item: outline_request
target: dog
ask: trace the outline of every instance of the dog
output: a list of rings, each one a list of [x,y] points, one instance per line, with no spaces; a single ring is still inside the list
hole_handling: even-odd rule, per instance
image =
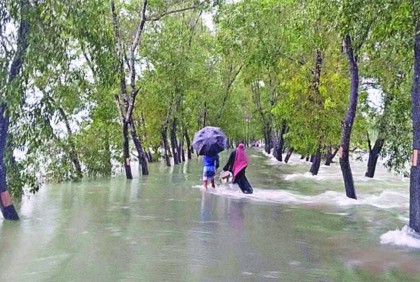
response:
[[[222,171],[220,174],[220,182],[223,184],[227,183],[231,183],[232,181],[232,173],[228,171]]]

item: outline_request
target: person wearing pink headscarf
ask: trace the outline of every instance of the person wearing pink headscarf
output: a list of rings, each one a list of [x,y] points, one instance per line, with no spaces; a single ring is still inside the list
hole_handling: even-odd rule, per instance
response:
[[[245,151],[245,148],[244,144],[240,143],[235,150],[231,153],[227,162],[223,169],[225,171],[230,171],[233,175],[233,182],[238,184],[243,193],[248,194],[252,194],[253,190],[250,184],[245,175],[245,171],[248,165],[249,161]]]

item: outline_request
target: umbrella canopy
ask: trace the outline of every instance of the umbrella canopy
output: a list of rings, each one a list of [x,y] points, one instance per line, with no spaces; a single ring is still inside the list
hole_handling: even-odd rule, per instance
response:
[[[213,156],[224,150],[226,147],[227,141],[227,137],[221,129],[217,127],[207,126],[195,133],[192,146],[197,151],[199,155],[204,155]]]

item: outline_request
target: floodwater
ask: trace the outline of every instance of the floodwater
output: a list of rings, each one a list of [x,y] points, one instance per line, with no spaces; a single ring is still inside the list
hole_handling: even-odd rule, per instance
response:
[[[281,164],[256,149],[248,149],[250,162],[247,175],[254,188],[254,195],[243,195],[237,187],[219,184],[217,188],[204,191],[200,185],[202,159],[195,159],[183,164],[167,168],[163,163],[150,164],[151,175],[127,181],[121,176],[106,179],[86,180],[80,183],[48,185],[38,194],[25,197],[21,203],[15,203],[22,220],[15,222],[0,220],[0,281],[311,281],[420,281],[420,241],[412,238],[402,229],[408,222],[409,180],[389,173],[379,164],[375,180],[363,177],[366,163],[355,161],[352,165],[358,197],[357,201],[346,198],[339,166],[335,163],[330,167],[322,166],[317,177],[307,173],[311,164],[300,160],[298,156],[293,156],[289,164]],[[222,164],[227,160],[228,152],[220,155]]]

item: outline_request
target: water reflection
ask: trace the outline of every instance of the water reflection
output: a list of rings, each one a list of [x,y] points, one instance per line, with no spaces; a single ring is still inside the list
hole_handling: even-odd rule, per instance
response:
[[[214,190],[205,191],[201,190],[201,158],[168,168],[164,163],[150,163],[150,175],[127,181],[123,176],[71,184],[52,185],[21,203],[22,221],[15,223],[0,221],[0,281],[259,281],[420,281],[418,267],[420,260],[419,252],[408,248],[400,249],[379,244],[380,235],[408,222],[406,184],[379,170],[382,179],[356,182],[361,196],[358,202],[345,199],[338,166],[323,169],[323,174],[315,178],[306,175],[307,164],[292,158],[293,166],[267,164],[267,160],[260,152],[250,151],[251,159],[249,177],[257,191],[251,196],[221,185]],[[355,172],[363,172],[364,168],[353,165]],[[228,155],[222,154],[222,164]]]
[[[213,194],[209,194],[204,189],[201,193],[201,197],[200,216],[200,220],[203,221],[212,221],[213,214],[213,210],[215,205],[215,198]]]
[[[231,227],[238,233],[243,232],[244,220],[244,213],[243,209],[245,205],[244,201],[240,201],[232,199],[227,199],[227,207],[228,211],[227,215],[228,221]]]

